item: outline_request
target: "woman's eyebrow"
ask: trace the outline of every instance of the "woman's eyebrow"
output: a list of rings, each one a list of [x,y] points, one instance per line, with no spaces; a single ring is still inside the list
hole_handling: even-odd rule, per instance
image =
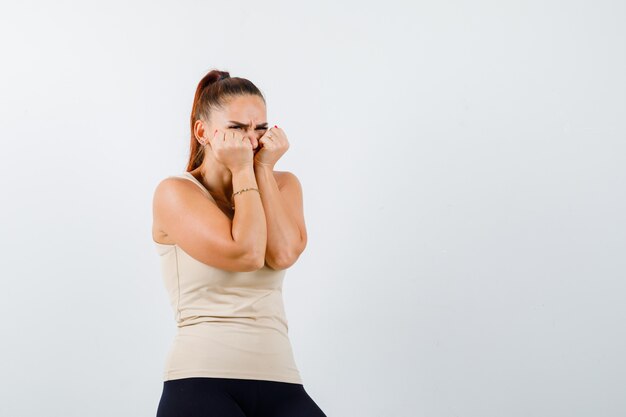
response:
[[[239,126],[247,126],[246,124],[238,122],[239,121],[232,121],[232,120],[228,122],[231,123],[235,124]],[[259,124],[258,123],[257,127],[263,127],[268,125],[268,123],[266,122],[263,123]]]

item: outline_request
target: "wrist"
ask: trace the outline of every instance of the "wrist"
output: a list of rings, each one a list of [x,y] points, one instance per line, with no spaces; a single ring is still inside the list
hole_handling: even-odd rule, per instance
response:
[[[249,172],[252,170],[253,166],[252,164],[248,164],[246,165],[240,166],[229,169],[230,171],[232,176],[239,174]]]
[[[274,165],[272,164],[268,164],[256,162],[254,164],[254,168],[255,172],[258,171],[263,171],[267,170],[268,171],[273,172],[274,168]]]

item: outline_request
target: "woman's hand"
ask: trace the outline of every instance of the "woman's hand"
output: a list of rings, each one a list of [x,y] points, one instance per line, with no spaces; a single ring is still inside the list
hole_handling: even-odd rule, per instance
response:
[[[208,140],[215,159],[227,167],[231,172],[239,169],[244,168],[248,165],[253,166],[253,149],[249,138],[239,132],[231,131],[224,132],[217,129],[212,137]]]
[[[266,132],[259,140],[259,145],[261,148],[254,156],[254,166],[263,166],[273,168],[278,160],[289,148],[289,144],[286,135],[282,129],[275,126]]]

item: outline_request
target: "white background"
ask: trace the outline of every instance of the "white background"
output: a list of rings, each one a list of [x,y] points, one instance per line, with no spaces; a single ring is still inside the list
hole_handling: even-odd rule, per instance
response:
[[[188,155],[190,109],[198,81],[213,67],[254,81],[268,101],[268,122],[283,127],[292,145],[275,169],[295,172],[303,186],[309,244],[285,278],[284,295],[294,353],[307,391],[329,417],[435,417],[622,416],[626,414],[625,318],[626,182],[626,5],[620,1],[364,1],[334,2],[112,1],[4,1],[0,7],[0,186],[3,194],[0,206],[0,332],[0,415],[15,417],[154,416],[162,388],[162,368],[175,328],[151,236],[153,189],[163,177],[184,172]]]

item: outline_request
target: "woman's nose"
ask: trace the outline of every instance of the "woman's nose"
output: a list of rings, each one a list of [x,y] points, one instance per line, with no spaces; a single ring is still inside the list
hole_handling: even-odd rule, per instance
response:
[[[253,149],[256,149],[258,145],[258,140],[257,133],[253,130],[250,131],[249,130],[247,135],[249,138],[253,147]]]

